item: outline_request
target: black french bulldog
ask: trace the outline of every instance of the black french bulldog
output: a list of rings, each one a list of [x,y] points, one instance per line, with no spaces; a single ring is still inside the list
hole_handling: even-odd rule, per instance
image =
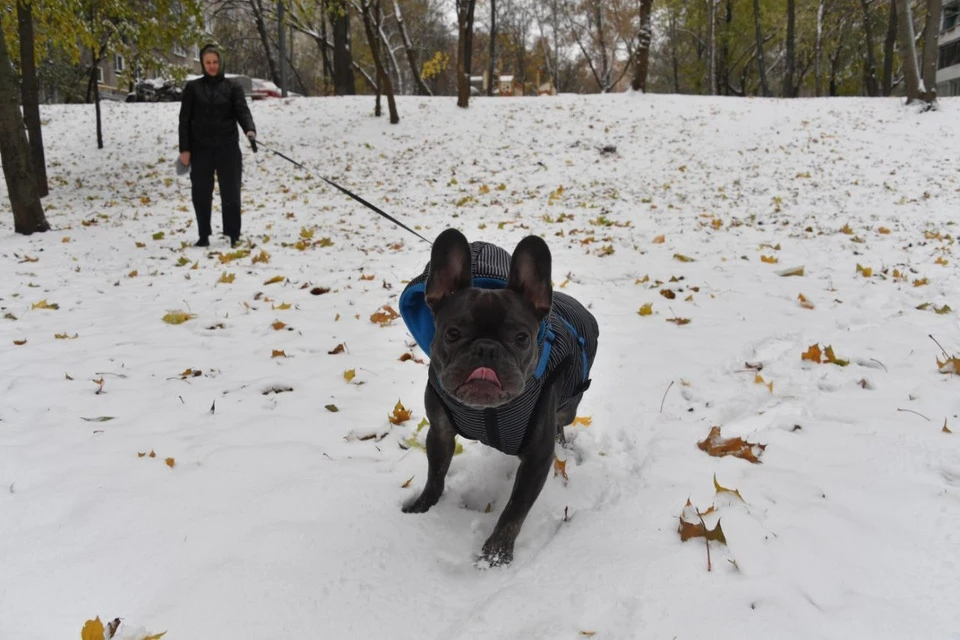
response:
[[[511,257],[503,249],[487,243],[470,244],[460,232],[450,228],[439,235],[433,246],[427,275],[417,279],[433,321],[421,343],[431,358],[424,403],[430,423],[427,439],[428,477],[421,495],[402,507],[405,513],[424,513],[439,501],[454,452],[456,434],[479,441],[521,458],[512,493],[494,530],[483,546],[480,561],[494,567],[512,562],[515,540],[529,511],[543,487],[554,459],[554,444],[574,418],[583,393],[589,385],[588,373],[594,357],[599,332],[595,318],[573,298],[552,291],[550,250],[541,238],[529,235],[518,244]]]

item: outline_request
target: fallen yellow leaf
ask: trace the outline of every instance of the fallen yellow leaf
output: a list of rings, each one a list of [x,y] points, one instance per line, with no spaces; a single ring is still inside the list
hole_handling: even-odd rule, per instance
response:
[[[646,303],[639,308],[638,314],[641,316],[648,316],[652,314],[652,303]]]
[[[411,417],[411,412],[405,408],[399,400],[398,401],[393,410],[392,414],[387,416],[389,420],[393,425],[398,425],[410,419]]]

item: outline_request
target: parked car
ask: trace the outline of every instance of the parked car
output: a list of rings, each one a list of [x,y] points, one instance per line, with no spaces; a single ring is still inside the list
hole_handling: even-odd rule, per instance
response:
[[[282,91],[275,83],[265,80],[257,78],[251,78],[252,85],[251,98],[257,100],[268,98],[280,98],[282,95]]]
[[[152,79],[143,79],[136,82],[134,86],[134,90],[128,93],[125,102],[179,102],[182,97],[182,88],[177,85],[173,80],[158,78]]]

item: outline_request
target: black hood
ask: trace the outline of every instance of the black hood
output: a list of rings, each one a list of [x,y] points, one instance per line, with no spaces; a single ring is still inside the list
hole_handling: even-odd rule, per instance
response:
[[[219,62],[219,69],[216,78],[224,78],[225,66],[222,52],[219,47],[215,44],[210,43],[205,45],[200,51],[200,57],[203,76],[206,77],[210,77],[203,66],[203,58],[206,53],[214,53],[217,55]]]

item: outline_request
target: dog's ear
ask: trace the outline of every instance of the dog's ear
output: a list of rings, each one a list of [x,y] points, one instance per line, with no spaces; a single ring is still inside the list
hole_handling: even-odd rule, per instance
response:
[[[471,263],[471,251],[468,241],[458,230],[450,228],[442,232],[434,242],[431,253],[430,270],[426,285],[425,296],[427,305],[434,310],[443,299],[456,291],[472,286]]]
[[[531,303],[539,321],[549,314],[552,304],[552,282],[551,278],[552,260],[549,248],[542,238],[535,236],[528,236],[517,245],[512,256],[507,288],[516,291]]]

